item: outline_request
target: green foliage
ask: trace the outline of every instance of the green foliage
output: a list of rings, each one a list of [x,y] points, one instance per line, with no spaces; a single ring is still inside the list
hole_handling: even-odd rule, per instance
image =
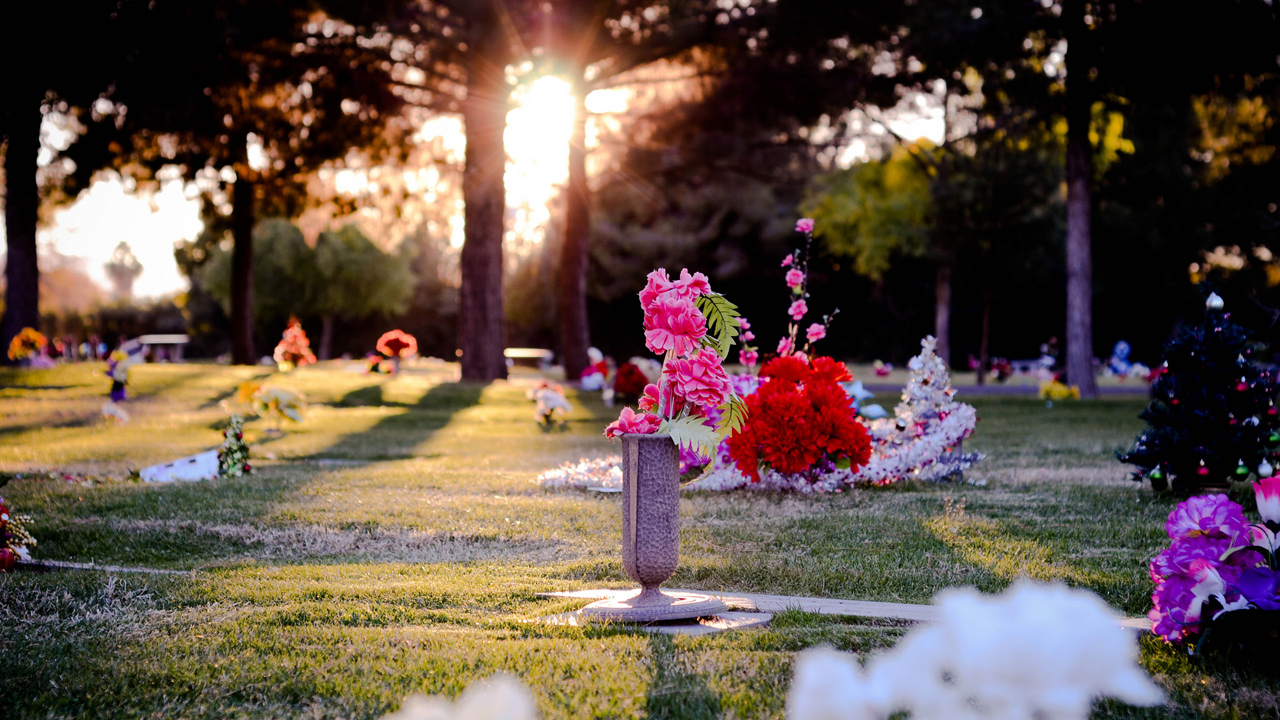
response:
[[[727,402],[719,407],[721,415],[716,428],[717,433],[723,438],[741,430],[747,420],[748,412],[745,401],[739,396],[734,393]]]
[[[703,418],[691,416],[668,420],[664,420],[659,430],[660,433],[668,433],[678,447],[695,451],[705,456],[712,456],[721,439],[716,431],[704,424]]]
[[[339,230],[320,233],[314,250],[318,285],[314,290],[312,306],[315,313],[352,319],[403,312],[413,291],[414,278],[409,264],[405,258],[383,252],[353,225],[347,225]]]
[[[833,254],[852,257],[857,273],[879,280],[887,270],[894,255],[921,256],[929,252],[933,210],[929,176],[907,149],[897,148],[884,160],[861,163],[822,178],[810,192],[802,207],[802,212],[815,219],[815,234],[819,235]]]
[[[727,357],[733,345],[733,341],[739,334],[740,325],[738,307],[717,292],[697,297],[697,306],[706,319],[709,332],[707,337],[710,343],[714,345],[722,358]]]

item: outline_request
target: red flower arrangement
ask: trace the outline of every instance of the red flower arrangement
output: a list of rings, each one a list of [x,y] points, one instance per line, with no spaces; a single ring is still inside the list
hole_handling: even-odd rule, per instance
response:
[[[855,468],[866,463],[870,456],[870,441],[867,431],[855,418],[850,399],[838,383],[852,379],[845,365],[826,357],[815,358],[809,363],[793,355],[773,359],[762,368],[760,376],[767,379],[754,394],[745,398],[748,410],[746,423],[742,430],[727,439],[730,455],[741,473],[759,482],[761,468],[770,468],[784,474],[798,474],[812,469]]]
[[[620,365],[617,370],[614,385],[614,390],[617,395],[629,398],[638,397],[644,393],[646,385],[650,382],[648,378],[638,366],[629,362]]]
[[[403,358],[412,356],[418,352],[418,345],[415,337],[398,329],[394,329],[383,334],[377,342],[376,349],[383,354],[390,358]]]

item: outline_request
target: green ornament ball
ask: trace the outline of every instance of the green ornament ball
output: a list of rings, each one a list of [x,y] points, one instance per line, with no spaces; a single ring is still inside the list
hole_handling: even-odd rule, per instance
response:
[[[1280,432],[1272,431],[1267,438],[1267,443],[1274,445],[1280,443]]]
[[[1159,468],[1154,468],[1149,472],[1149,477],[1155,480],[1161,480],[1164,476],[1163,471]]]
[[[1245,465],[1241,464],[1236,467],[1235,471],[1235,475],[1243,477],[1249,474],[1249,469]]]

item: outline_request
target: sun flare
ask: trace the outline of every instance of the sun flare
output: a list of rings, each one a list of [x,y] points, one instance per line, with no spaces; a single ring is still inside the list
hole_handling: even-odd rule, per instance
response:
[[[506,168],[505,179],[508,206],[514,214],[514,221],[508,232],[518,244],[540,242],[550,217],[549,203],[566,179],[568,170],[568,148],[574,116],[574,101],[569,82],[557,77],[544,76],[517,91],[513,98],[514,107],[507,116],[507,126],[504,137],[509,160]]]

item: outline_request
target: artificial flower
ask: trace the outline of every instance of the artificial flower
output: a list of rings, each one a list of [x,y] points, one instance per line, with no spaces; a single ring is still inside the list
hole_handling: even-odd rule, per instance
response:
[[[1221,538],[1232,539],[1244,534],[1248,524],[1239,505],[1233,502],[1225,495],[1216,494],[1203,496],[1193,497],[1181,503],[1169,514],[1166,524],[1166,530],[1170,538],[1189,538],[1204,535]]]
[[[666,364],[664,372],[675,395],[702,408],[714,408],[724,403],[731,393],[731,387],[718,352],[710,348],[702,348],[697,354],[688,359],[677,359]]]
[[[1280,477],[1267,477],[1254,484],[1258,512],[1264,522],[1275,523],[1280,523]]]
[[[808,311],[807,304],[804,299],[800,299],[793,302],[788,309],[788,314],[793,320],[798,322]]]
[[[383,334],[377,342],[376,347],[377,351],[391,358],[408,358],[418,353],[418,344],[415,337],[398,329],[394,329]]]
[[[625,434],[652,434],[657,432],[662,421],[658,416],[648,413],[637,413],[628,407],[624,407],[617,421],[606,427],[605,434],[607,438],[613,439]]]
[[[795,288],[799,286],[803,283],[805,278],[804,273],[797,269],[792,269],[787,272],[785,276],[785,282],[789,288]]]
[[[797,221],[795,228],[796,232],[805,233],[811,233],[814,228],[814,220],[810,218],[802,218]]]
[[[794,348],[791,338],[784,336],[779,341],[776,352],[779,356],[786,356],[790,354]]]
[[[752,350],[742,349],[739,353],[739,360],[743,365],[752,366],[756,365],[759,359],[758,352]]]
[[[706,334],[706,319],[690,299],[660,297],[646,310],[645,327],[646,346],[655,353],[662,354],[668,351],[673,351],[678,355],[685,355],[696,349],[700,341]]]
[[[806,338],[809,343],[813,343],[826,337],[826,327],[819,323],[812,323],[806,333]]]
[[[787,267],[792,265],[794,261],[794,254],[789,254],[785,256],[781,262],[781,267]]]
[[[644,387],[643,394],[640,399],[638,405],[638,409],[642,411],[650,411],[657,407],[659,400],[659,389],[655,384],[649,383]]]
[[[1239,593],[1257,608],[1270,611],[1280,610],[1280,574],[1266,567],[1253,567],[1243,571],[1234,586]]]

